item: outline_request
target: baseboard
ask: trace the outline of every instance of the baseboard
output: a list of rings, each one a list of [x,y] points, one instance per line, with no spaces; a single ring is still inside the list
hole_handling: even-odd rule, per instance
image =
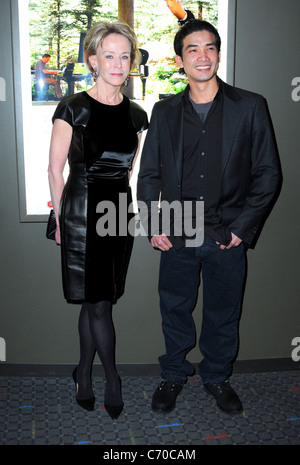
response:
[[[233,373],[251,373],[268,372],[291,371],[295,371],[300,370],[300,363],[295,362],[290,358],[274,358],[270,359],[265,359],[243,360],[237,360],[234,365]]]
[[[61,377],[70,376],[75,365],[67,364],[19,364],[0,362],[0,376],[37,377]],[[246,373],[277,372],[282,371],[291,371],[300,370],[300,362],[298,363],[289,358],[279,358],[275,359],[240,360],[236,361],[234,365],[233,374]],[[158,364],[118,364],[117,368],[121,376],[135,376],[139,377],[154,376],[160,376],[160,368]],[[101,364],[95,364],[97,368],[99,375],[103,374],[103,370]],[[194,363],[196,374],[198,374],[198,366]]]

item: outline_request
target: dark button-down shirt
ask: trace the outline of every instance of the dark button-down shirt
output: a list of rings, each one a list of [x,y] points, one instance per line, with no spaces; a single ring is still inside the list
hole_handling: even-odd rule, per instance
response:
[[[184,154],[182,188],[182,200],[204,201],[204,233],[210,236],[217,241],[223,244],[228,244],[231,239],[231,234],[228,228],[222,226],[220,218],[220,213],[218,208],[221,189],[221,148],[222,126],[222,104],[223,100],[221,90],[218,91],[213,101],[208,104],[196,104],[192,102],[189,96],[189,88],[187,88],[184,100]]]

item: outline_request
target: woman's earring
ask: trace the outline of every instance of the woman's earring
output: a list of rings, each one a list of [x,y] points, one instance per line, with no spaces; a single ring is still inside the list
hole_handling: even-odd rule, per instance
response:
[[[130,78],[128,77],[130,76],[127,76],[124,82],[124,85],[127,87],[129,83]]]
[[[95,80],[97,80],[97,79],[99,76],[98,70],[96,66],[94,69],[93,67],[93,71],[92,75]]]

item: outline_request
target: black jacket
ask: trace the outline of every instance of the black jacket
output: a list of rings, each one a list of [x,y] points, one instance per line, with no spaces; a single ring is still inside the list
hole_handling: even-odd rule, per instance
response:
[[[217,78],[223,94],[223,104],[221,154],[222,177],[219,210],[222,224],[227,227],[247,245],[251,245],[278,191],[281,181],[281,173],[277,148],[272,125],[265,99],[260,95],[230,86]],[[154,106],[150,124],[143,148],[137,187],[137,199],[147,205],[149,218],[151,214],[151,202],[161,199],[171,203],[175,200],[181,201],[181,189],[183,161],[183,100],[185,91],[158,102]],[[182,247],[182,238],[171,236],[170,239],[176,249]],[[145,219],[141,217],[142,223],[146,224]]]

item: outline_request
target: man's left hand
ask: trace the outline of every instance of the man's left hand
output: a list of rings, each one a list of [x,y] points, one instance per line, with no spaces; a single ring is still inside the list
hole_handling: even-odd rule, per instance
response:
[[[221,245],[220,244],[218,241],[217,244],[219,245],[222,250],[227,249],[231,249],[233,247],[238,247],[242,242],[242,240],[235,235],[236,234],[231,233],[232,237],[230,244],[226,246],[225,245]]]

